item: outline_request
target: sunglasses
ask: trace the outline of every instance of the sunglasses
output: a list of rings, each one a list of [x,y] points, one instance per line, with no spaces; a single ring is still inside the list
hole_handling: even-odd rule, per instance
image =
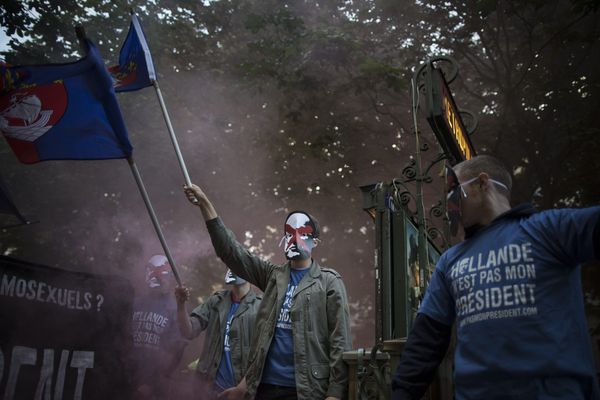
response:
[[[467,194],[464,187],[475,182],[480,178],[478,176],[461,183],[459,183],[456,173],[450,166],[446,165],[446,205],[447,217],[449,222],[451,235],[456,236],[461,217],[461,198],[467,198]],[[508,191],[508,187],[504,184],[494,179],[488,179],[488,181],[502,187]]]
[[[464,198],[466,198],[467,194],[463,187],[473,183],[479,179],[479,176],[473,178],[461,183],[458,182],[458,179],[453,169],[446,167],[446,180],[447,196],[446,194],[447,201],[456,197],[455,193],[460,189]],[[496,180],[490,178],[488,181],[501,187],[508,191],[508,187],[504,184]]]
[[[457,183],[452,186],[452,187],[448,186],[447,199],[450,199],[459,188],[466,199],[467,195],[467,194],[463,187],[468,185],[474,182],[480,178],[476,177],[474,178],[462,183]]]

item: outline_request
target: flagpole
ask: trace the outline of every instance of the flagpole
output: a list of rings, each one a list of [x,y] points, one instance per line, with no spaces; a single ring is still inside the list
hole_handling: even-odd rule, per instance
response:
[[[192,184],[178,143],[165,103],[157,79],[152,82],[155,89],[163,115],[171,140],[173,146],[182,172],[183,173],[186,186],[191,187]],[[198,204],[198,199],[194,197],[191,201],[195,204]]]
[[[132,25],[136,36],[143,52],[149,80],[154,87],[159,103],[170,137],[180,168],[183,174],[185,183],[188,187],[192,185],[177,139],[159,86],[150,51],[143,32],[141,25],[132,7],[130,11],[132,18]],[[197,203],[198,199],[194,199],[193,202]]]
[[[180,276],[174,259],[172,256],[155,213],[138,169],[132,156],[128,156],[127,160],[137,185],[144,202],[153,225],[166,256],[178,285],[182,287]]]
[[[153,80],[153,85],[155,89],[163,115],[166,125],[170,135],[171,141],[173,145],[181,170],[184,176],[185,182],[188,187],[192,184],[180,149],[169,115],[157,80]]]
[[[168,260],[172,271],[178,285],[182,287],[182,284],[178,270],[174,259],[172,256],[153,208],[139,172],[132,155],[131,155],[127,157],[127,159],[129,165],[137,185],[146,207],[149,215],[163,249]],[[76,26],[75,30],[84,54],[87,52],[87,47],[85,43],[86,39],[86,35],[83,26]]]

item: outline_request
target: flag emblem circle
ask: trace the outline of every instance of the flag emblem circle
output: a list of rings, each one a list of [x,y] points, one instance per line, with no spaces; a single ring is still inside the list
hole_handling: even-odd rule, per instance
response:
[[[21,88],[0,97],[0,131],[9,139],[14,139],[29,142],[33,142],[41,137],[57,123],[66,111],[67,105],[67,93],[62,80],[48,84]]]

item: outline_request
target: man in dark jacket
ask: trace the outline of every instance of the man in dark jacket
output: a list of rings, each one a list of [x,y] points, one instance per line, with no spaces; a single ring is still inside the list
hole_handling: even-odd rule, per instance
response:
[[[277,265],[253,255],[235,240],[234,235],[226,228],[208,199],[199,187],[193,185],[184,189],[189,200],[200,207],[217,254],[232,271],[265,292],[257,316],[256,331],[250,353],[250,363],[245,377],[237,387],[225,391],[219,398],[230,399],[290,400],[339,399],[344,398],[347,388],[347,368],[342,358],[343,352],[351,348],[348,302],[344,285],[339,274],[333,270],[321,267],[311,258],[312,250],[318,243],[319,232],[318,225],[314,218],[302,211],[291,212],[286,219],[282,241],[288,263]]]
[[[479,156],[454,166],[455,175],[448,188],[448,207],[450,220],[463,223],[465,240],[446,251],[438,262],[392,382],[394,399],[420,399],[433,377],[437,366],[445,354],[450,338],[452,325],[456,322],[457,340],[455,355],[455,399],[553,399],[557,400],[600,399],[595,368],[586,324],[581,284],[580,263],[599,259],[600,250],[600,208],[550,210],[539,213],[529,205],[510,208],[511,175],[498,160],[490,156]]]
[[[202,331],[207,330],[202,353],[197,364],[197,370],[204,393],[210,393],[212,398],[224,390],[236,386],[245,375],[251,341],[255,323],[255,319],[261,298],[252,291],[248,282],[227,270],[225,282],[231,289],[219,291],[208,297],[206,301],[188,314],[185,304],[189,298],[189,290],[185,287],[176,287],[175,292],[178,308],[177,315],[180,332],[187,340],[197,337]]]

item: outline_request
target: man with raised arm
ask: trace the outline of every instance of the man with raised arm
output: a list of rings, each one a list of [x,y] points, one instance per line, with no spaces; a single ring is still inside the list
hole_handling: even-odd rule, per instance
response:
[[[287,263],[279,265],[261,259],[244,248],[224,225],[208,198],[197,185],[183,188],[189,200],[200,208],[206,223],[216,253],[234,273],[261,289],[265,293],[257,314],[255,334],[250,352],[250,360],[245,378],[236,387],[223,392],[219,398],[230,399],[286,400],[341,399],[345,397],[347,389],[347,368],[342,358],[343,352],[351,349],[349,313],[346,291],[340,275],[334,270],[322,267],[311,257],[313,248],[317,246],[320,232],[317,221],[305,211],[292,211],[285,220],[283,242]]]

